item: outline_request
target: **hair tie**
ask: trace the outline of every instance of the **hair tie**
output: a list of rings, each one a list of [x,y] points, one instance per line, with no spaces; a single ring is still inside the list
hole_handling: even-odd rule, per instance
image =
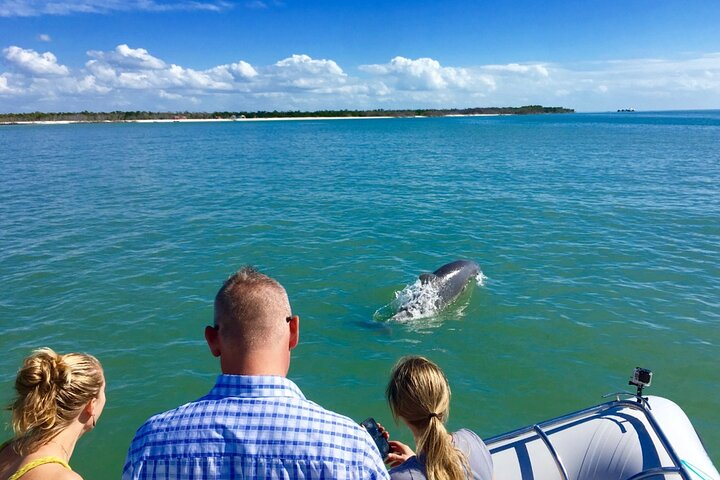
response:
[[[429,420],[430,419],[431,419],[435,417],[439,417],[439,414],[434,412],[433,412],[428,415]]]

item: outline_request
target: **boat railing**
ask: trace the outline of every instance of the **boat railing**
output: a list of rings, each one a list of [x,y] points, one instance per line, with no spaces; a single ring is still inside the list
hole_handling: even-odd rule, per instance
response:
[[[548,449],[561,475],[563,480],[569,480],[569,475],[568,477],[567,471],[560,457],[549,438],[545,431],[538,425],[534,425],[533,429],[538,435],[542,440]]]
[[[646,398],[627,392],[617,392],[606,396],[616,396],[616,400],[604,403],[519,429],[487,439],[486,443],[491,452],[506,449],[501,447],[492,448],[494,444],[505,444],[524,435],[535,433],[541,439],[555,463],[562,480],[576,480],[570,478],[562,458],[554,446],[547,432],[554,427],[567,423],[572,420],[593,415],[598,415],[613,409],[620,409],[625,408],[640,411],[646,418],[655,435],[670,459],[672,466],[660,467],[651,467],[635,474],[625,480],[638,480],[660,475],[670,474],[685,480],[693,480],[652,414],[650,406]],[[633,397],[635,401],[619,398],[623,396]]]
[[[625,391],[621,391],[607,394],[602,396],[602,398],[607,398],[615,396],[617,402],[624,400],[620,397],[626,397],[625,400],[631,398],[635,398],[636,402],[643,405],[648,411],[652,410],[652,409],[648,401],[648,398],[638,394]]]

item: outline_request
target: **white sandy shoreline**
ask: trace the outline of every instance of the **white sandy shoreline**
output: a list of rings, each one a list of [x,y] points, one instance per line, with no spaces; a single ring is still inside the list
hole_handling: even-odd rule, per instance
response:
[[[374,119],[413,118],[433,118],[456,117],[480,117],[499,116],[503,114],[470,114],[466,115],[458,114],[450,114],[452,115],[434,116],[413,116],[407,117],[385,116],[369,116],[363,117],[359,116],[339,117],[283,117],[261,118],[245,118],[227,119],[223,118],[201,119],[189,119],[185,118],[175,119],[157,119],[123,120],[87,121],[57,120],[59,121],[28,121],[0,122],[0,125],[56,125],[79,124],[108,123],[206,123],[229,122],[256,122],[279,121],[306,121],[329,120],[370,120]]]

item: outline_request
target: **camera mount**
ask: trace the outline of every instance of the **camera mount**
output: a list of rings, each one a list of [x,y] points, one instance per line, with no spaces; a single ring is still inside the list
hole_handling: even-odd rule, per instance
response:
[[[642,403],[643,397],[642,398],[643,389],[650,386],[652,379],[652,372],[651,370],[639,367],[636,367],[633,373],[633,375],[629,382],[629,385],[637,386],[637,391],[638,403]]]

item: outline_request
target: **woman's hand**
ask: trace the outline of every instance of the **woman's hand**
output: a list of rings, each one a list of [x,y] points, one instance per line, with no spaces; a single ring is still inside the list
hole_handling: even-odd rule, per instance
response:
[[[389,440],[389,433],[382,425],[378,423],[379,430],[383,436],[387,439],[390,446],[390,452],[384,460],[385,463],[391,467],[397,466],[403,463],[408,459],[416,455],[411,448],[402,442]]]
[[[379,430],[383,437],[387,440],[389,440],[389,432],[385,429],[383,425],[378,422],[376,422],[378,426]]]
[[[411,448],[403,443],[398,441],[389,441],[390,447],[390,452],[384,462],[391,467],[397,466],[403,463],[407,460],[416,455]]]

